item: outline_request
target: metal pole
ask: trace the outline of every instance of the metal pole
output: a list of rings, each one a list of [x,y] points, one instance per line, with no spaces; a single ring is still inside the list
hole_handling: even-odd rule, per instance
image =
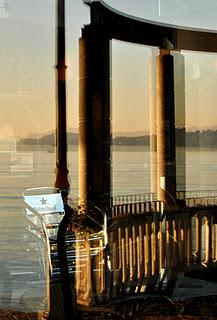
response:
[[[64,314],[65,320],[71,320],[72,318],[75,320],[79,320],[80,318],[77,312],[77,308],[76,301],[77,303],[76,295],[75,278],[75,274],[69,275],[67,260],[67,256],[65,238],[67,227],[69,223],[69,218],[72,214],[71,209],[68,205],[64,205],[65,215],[62,220],[59,227],[57,238],[57,243],[59,263],[61,277],[62,287],[63,300],[64,310]]]
[[[65,234],[69,221],[70,211],[67,205],[67,197],[70,185],[68,180],[67,157],[67,143],[66,120],[66,82],[65,78],[66,73],[65,56],[65,0],[57,0],[56,4],[57,16],[57,35],[56,44],[57,60],[56,71],[57,86],[56,90],[57,94],[57,104],[56,121],[57,125],[56,132],[56,174],[55,187],[59,188],[62,192],[63,199],[65,203],[65,215],[61,223],[60,223],[57,240],[62,285],[62,289],[64,309],[64,316],[65,320],[69,320],[73,318],[78,319],[77,315],[75,289],[73,287],[73,295],[72,293],[68,270],[65,239]],[[74,278],[72,284],[74,287]]]
[[[56,121],[57,125],[56,132],[56,174],[55,187],[64,190],[68,193],[69,187],[67,163],[67,144],[66,121],[66,85],[65,76],[66,72],[65,57],[65,0],[57,0],[57,49],[57,63],[56,67],[57,87],[57,108]]]

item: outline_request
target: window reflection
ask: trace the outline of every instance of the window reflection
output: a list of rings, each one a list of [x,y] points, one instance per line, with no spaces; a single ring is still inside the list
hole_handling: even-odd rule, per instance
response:
[[[216,163],[216,135],[217,131],[216,120],[216,107],[215,103],[216,99],[216,90],[214,89],[217,83],[216,72],[216,63],[217,59],[216,54],[183,52],[185,59],[185,72],[186,113],[186,150],[187,190],[216,190],[216,169],[215,171]]]
[[[0,53],[0,101],[3,111],[0,115],[0,242],[1,246],[0,255],[1,260],[0,273],[0,307],[26,311],[48,310],[47,290],[46,259],[46,243],[40,233],[32,234],[27,226],[26,211],[23,205],[22,196],[28,188],[53,185],[55,172],[55,65],[55,39],[54,20],[55,12],[54,1],[24,1],[19,4],[0,0],[0,32],[3,44]],[[170,220],[163,213],[163,203],[154,202],[156,195],[156,82],[156,56],[160,54],[158,48],[151,48],[128,45],[113,40],[113,85],[112,89],[113,107],[113,148],[113,193],[120,195],[112,200],[121,205],[115,214],[132,215],[140,214],[141,219],[134,219],[132,225],[128,229],[128,221],[110,233],[113,259],[110,264],[114,269],[117,287],[121,286],[128,276],[133,285],[129,288],[123,288],[123,294],[143,292],[149,287],[153,289],[153,284],[146,281],[148,277],[154,275],[157,285],[164,286],[172,268],[172,280],[176,281],[182,266],[188,263],[194,267],[197,260],[207,267],[211,251],[216,261],[216,226],[211,215],[206,215],[198,209],[198,215],[169,216]],[[183,199],[189,194],[189,203],[196,207],[214,205],[216,200],[216,138],[217,134],[216,113],[216,72],[217,62],[215,54],[170,51],[167,55],[173,55],[175,67],[175,80],[176,136],[177,191],[182,191]],[[68,115],[68,156],[71,181],[71,191],[70,195],[77,205],[77,108],[78,102],[77,91],[77,41],[80,35],[81,20],[88,21],[86,8],[74,17],[77,25],[71,19],[71,10],[80,8],[81,1],[67,3],[68,28],[67,33],[67,43],[71,43],[72,30],[77,30],[73,35],[72,49],[67,51],[68,77],[67,84],[70,109]],[[160,1],[140,2],[137,7],[134,1],[131,6],[140,10],[141,16],[160,21],[189,25],[191,17],[193,26],[205,27],[200,22],[201,17],[189,1]],[[104,251],[100,252],[100,256],[95,259],[100,266],[96,271],[97,287],[105,289],[104,274]],[[197,2],[197,9],[207,15],[208,4]],[[209,10],[209,23],[206,28],[215,26],[211,10]],[[105,246],[99,237],[100,244],[94,244],[96,248]],[[174,193],[172,205],[179,204]],[[216,5],[210,1],[210,9],[216,9]],[[165,187],[165,179],[163,175],[161,188]],[[133,279],[138,272],[136,287]],[[115,7],[121,9],[120,2],[116,2]],[[71,262],[74,269],[74,249]],[[121,253],[120,261],[115,255]],[[107,1],[110,5],[114,5],[113,1]],[[210,238],[211,228],[214,235]],[[73,238],[73,246],[77,239]],[[126,0],[123,5],[126,10]]]
[[[149,108],[149,104],[154,93],[150,91],[155,89],[148,86],[152,80],[152,67],[151,62],[152,52],[151,48],[142,47],[117,41],[112,41],[112,125],[113,145],[112,149],[113,175],[113,195],[146,193],[150,193],[150,178],[149,174],[150,166],[149,135],[150,126],[149,113],[155,114],[154,105]]]
[[[205,2],[201,0],[194,2],[187,0],[157,0],[145,1],[137,0],[133,2],[121,0],[105,0],[106,4],[119,11],[137,17],[145,19],[157,21],[168,24],[174,24],[174,25],[191,27],[209,29],[217,29],[216,18],[216,14],[215,14],[217,6],[216,2],[213,0],[209,0]]]
[[[0,273],[1,282],[0,289],[0,309],[16,310],[28,312],[38,312],[40,305],[43,310],[48,311],[47,288],[47,276],[44,272],[43,265],[45,261],[45,244],[42,238],[36,237],[28,231],[26,217],[22,197],[25,190],[31,187],[53,185],[55,164],[54,142],[55,122],[55,75],[53,66],[55,65],[54,20],[55,6],[52,2],[41,3],[32,1],[10,2],[5,0],[0,2],[0,29],[1,39],[0,62],[1,69],[0,80],[0,102],[1,106],[0,121],[0,245],[1,268]]]

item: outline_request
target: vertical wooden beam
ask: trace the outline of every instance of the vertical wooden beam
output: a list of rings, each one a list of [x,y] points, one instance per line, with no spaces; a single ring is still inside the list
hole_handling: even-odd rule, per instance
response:
[[[150,124],[149,123],[150,144],[150,192],[156,194],[157,194],[157,178],[156,174],[157,170],[156,161],[156,58],[158,50],[152,48],[151,52],[151,56],[149,57],[148,72],[149,76],[148,87],[149,94],[148,96],[149,102],[148,100],[149,108],[149,118]]]
[[[197,254],[196,252],[197,256],[197,264],[200,265],[202,258],[201,250],[202,246],[202,217],[203,219],[202,214],[197,213],[199,214],[197,216],[197,220],[196,237],[196,242]]]
[[[93,205],[97,206],[108,212],[111,208],[110,199],[111,180],[110,169],[111,164],[110,157],[110,67],[109,40],[102,30],[90,29],[83,29],[83,36],[80,40],[80,57],[79,104],[79,191],[81,211],[88,212],[89,208]]]
[[[207,242],[208,240],[207,257],[208,263],[211,263],[212,261],[212,248],[213,240],[212,223],[212,215],[209,213],[207,216],[207,227],[208,231]]]
[[[178,51],[173,51],[172,56],[173,54],[174,60],[174,89],[175,111],[175,127],[177,128],[176,137],[176,166],[177,174],[176,172],[177,188],[178,191],[186,191],[186,126],[185,89],[185,57]]]
[[[175,205],[176,191],[176,169],[175,136],[175,122],[174,99],[174,78],[173,57],[168,49],[161,49],[160,54],[157,58],[157,172],[158,200],[164,201],[168,206]]]

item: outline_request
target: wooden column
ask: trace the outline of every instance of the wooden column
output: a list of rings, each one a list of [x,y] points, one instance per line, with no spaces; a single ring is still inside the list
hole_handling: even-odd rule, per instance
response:
[[[151,55],[149,58],[149,62],[148,66],[149,72],[148,71],[149,77],[148,88],[149,96],[148,94],[149,113],[149,117],[150,125],[149,123],[150,145],[150,192],[156,194],[157,194],[157,179],[156,174],[157,170],[156,159],[156,62],[157,50],[156,48],[151,50]]]
[[[158,199],[165,202],[169,206],[175,204],[176,192],[176,171],[175,140],[175,123],[174,100],[174,78],[173,57],[168,49],[161,49],[160,54],[157,58],[157,177]]]
[[[79,65],[80,69],[79,90],[79,194],[81,211],[85,213],[94,205],[106,211],[110,211],[110,197],[111,181],[110,168],[111,164],[110,157],[110,67],[109,40],[102,30],[92,29],[91,26],[84,29],[80,43]]]
[[[185,89],[185,57],[178,51],[173,51],[172,56],[173,54],[174,60],[174,90],[175,112],[175,116],[176,138],[176,166],[177,174],[176,172],[177,188],[178,191],[186,191],[186,126]]]
[[[212,223],[212,218],[211,214],[208,214],[207,217],[207,221],[208,219],[207,224],[208,234],[207,238],[208,246],[207,251],[208,249],[207,256],[208,263],[211,263],[213,258],[212,257],[212,248],[213,240]]]

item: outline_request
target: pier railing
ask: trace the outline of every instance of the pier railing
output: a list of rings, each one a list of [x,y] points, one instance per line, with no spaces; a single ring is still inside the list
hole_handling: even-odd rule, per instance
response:
[[[213,219],[214,211],[204,210],[195,210],[195,212],[188,211],[162,215],[158,213],[135,215],[126,215],[124,219],[116,219],[116,223],[109,229],[109,242],[111,250],[110,254],[112,270],[113,288],[112,295],[115,296],[121,294],[135,294],[141,292],[148,292],[160,289],[165,286],[168,292],[178,278],[179,273],[201,267],[203,265],[217,264],[217,225],[213,223]]]
[[[117,205],[133,203],[144,202],[156,200],[156,196],[155,193],[141,193],[143,194],[138,194],[122,195],[118,195],[112,196],[112,204],[113,206]]]
[[[161,290],[170,295],[175,283],[181,273],[201,268],[205,266],[217,265],[217,221],[215,217],[217,213],[217,198],[216,194],[203,193],[203,197],[191,197],[194,193],[189,193],[182,207],[178,207],[168,211],[163,202],[155,200],[147,201],[147,195],[143,196],[128,197],[120,199],[120,204],[116,201],[120,198],[113,200],[112,213],[109,220],[108,231],[108,245],[102,243],[93,245],[102,248],[93,256],[88,256],[88,252],[91,252],[92,244],[87,240],[85,244],[86,260],[81,273],[77,274],[80,283],[88,283],[87,275],[91,273],[89,277],[94,285],[92,289],[87,287],[85,296],[92,292],[91,303],[100,302],[122,296],[146,293],[152,293]],[[128,202],[134,200],[136,202]]]
[[[180,273],[204,266],[213,265],[217,265],[217,226],[215,216],[217,213],[217,191],[193,191],[189,192],[177,192],[177,198],[185,201],[184,207],[178,211],[166,212],[163,203],[154,199],[154,195],[151,195],[151,200],[147,201],[147,195],[117,197],[113,198],[112,217],[112,222],[109,228],[109,240],[112,280],[111,290],[110,294],[114,297],[123,294],[133,294],[158,290],[164,288],[169,292],[177,279]],[[139,199],[144,200],[139,203]],[[135,198],[135,202],[131,201]]]
[[[208,206],[217,206],[217,190],[195,190],[193,191],[178,191],[177,194],[177,199],[184,200],[185,200],[185,205],[188,207]]]
[[[182,200],[190,198],[204,198],[217,197],[217,190],[192,190],[190,191],[177,191],[176,195],[177,197],[177,199],[181,199]]]
[[[213,196],[209,197],[195,198],[186,198],[185,203],[187,204],[185,205],[189,207],[206,206],[217,206],[217,196]]]
[[[156,194],[152,193],[146,193],[144,194],[119,195],[117,195],[112,197],[112,216],[115,217],[122,215],[130,214],[138,214],[150,212],[163,212],[163,202],[157,200]],[[185,200],[185,206],[189,207],[206,206],[217,206],[217,190],[195,190],[193,191],[177,191],[177,200]]]
[[[163,211],[163,202],[159,201],[147,201],[143,202],[127,203],[113,205],[112,210],[112,217],[115,218],[126,216],[130,214],[133,215],[145,214],[150,213],[154,213],[152,212],[158,213],[162,213]]]

